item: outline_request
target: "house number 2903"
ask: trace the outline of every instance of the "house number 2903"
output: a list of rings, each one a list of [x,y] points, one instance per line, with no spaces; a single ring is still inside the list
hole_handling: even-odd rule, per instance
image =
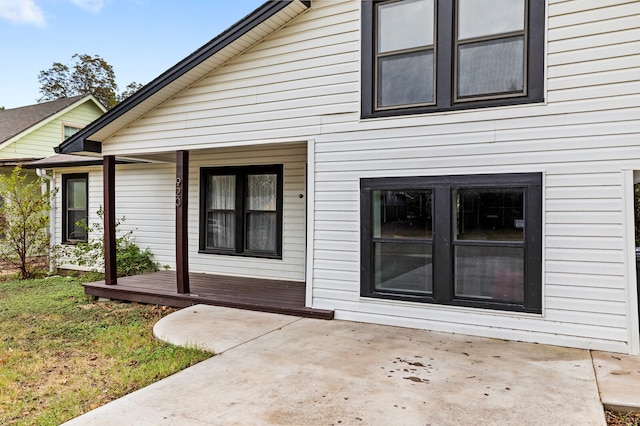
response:
[[[176,207],[180,207],[182,203],[182,182],[181,178],[176,178],[176,200],[175,198]]]

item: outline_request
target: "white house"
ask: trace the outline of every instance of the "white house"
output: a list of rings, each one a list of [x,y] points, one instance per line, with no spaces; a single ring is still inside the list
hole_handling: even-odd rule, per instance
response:
[[[634,229],[634,172],[640,169],[640,1],[487,0],[481,3],[470,0],[288,0],[269,1],[59,146],[58,153],[102,156],[102,168],[55,168],[57,180],[69,175],[86,179],[89,189],[88,211],[105,204],[107,241],[112,240],[114,217],[126,216],[141,246],[150,246],[158,261],[174,268],[178,294],[190,294],[190,272],[304,283],[306,308],[333,311],[335,318],[633,354],[640,353]],[[116,284],[113,245],[108,243],[106,285]],[[57,219],[63,223],[71,213],[62,208]],[[119,159],[136,163],[115,166]]]

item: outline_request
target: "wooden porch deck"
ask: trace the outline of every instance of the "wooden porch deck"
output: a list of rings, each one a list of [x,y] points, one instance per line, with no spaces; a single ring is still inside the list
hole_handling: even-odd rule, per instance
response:
[[[332,319],[335,312],[328,310],[313,309],[305,307],[305,283],[298,282],[236,277],[197,273],[189,273],[191,294],[177,294],[176,273],[173,271],[162,271],[135,276],[118,278],[118,285],[107,285],[102,281],[83,284],[86,294],[98,297],[183,308],[197,304],[212,305],[321,319]]]

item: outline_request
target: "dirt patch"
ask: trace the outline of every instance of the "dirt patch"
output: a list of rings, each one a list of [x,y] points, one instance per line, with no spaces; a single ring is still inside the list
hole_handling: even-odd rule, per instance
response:
[[[640,411],[629,412],[623,413],[606,410],[605,413],[606,417],[607,425],[612,426],[640,426]]]

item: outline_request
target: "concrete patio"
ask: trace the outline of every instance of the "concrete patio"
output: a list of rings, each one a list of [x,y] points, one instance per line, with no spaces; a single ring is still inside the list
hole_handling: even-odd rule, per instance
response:
[[[568,425],[605,425],[602,403],[623,407],[640,406],[640,358],[599,352],[590,351],[342,321],[328,321],[199,305],[168,315],[156,325],[154,332],[159,338],[176,344],[198,346],[217,352],[217,356],[70,421],[67,425],[208,425],[255,424],[396,425],[430,424],[519,425],[559,424]],[[623,388],[620,379],[627,381]]]

